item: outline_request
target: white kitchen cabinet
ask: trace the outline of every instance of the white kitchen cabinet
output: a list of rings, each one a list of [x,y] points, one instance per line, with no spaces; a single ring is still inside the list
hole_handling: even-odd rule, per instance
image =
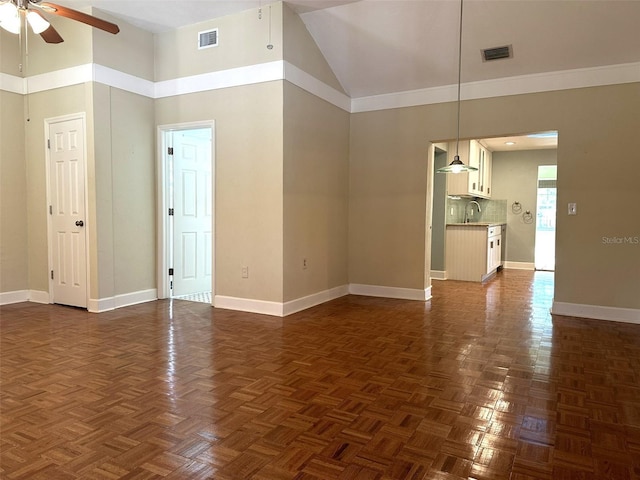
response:
[[[501,244],[502,232],[500,224],[451,224],[446,226],[446,262],[445,266],[448,279],[481,282],[487,279],[496,272],[501,263]]]
[[[477,168],[477,170],[457,173],[447,173],[447,194],[455,196],[468,196],[486,198],[490,198],[491,184],[491,177],[492,155],[489,150],[476,140],[459,141],[458,153],[461,161],[467,165],[472,166]],[[452,162],[455,156],[456,148],[456,142],[450,142],[448,149],[448,163]]]
[[[486,274],[490,274],[498,268],[501,264],[501,244],[502,238],[500,225],[496,226],[492,226],[487,228],[487,259]]]
[[[477,172],[467,172],[453,173],[447,173],[447,195],[460,196],[467,196],[471,194],[471,187],[472,183],[477,176]],[[459,141],[458,152],[461,161],[467,165],[469,165],[470,153],[470,141]],[[453,162],[456,152],[456,142],[450,142],[448,148],[447,157],[448,155],[448,164]]]
[[[477,196],[485,198],[491,198],[491,184],[492,162],[492,152],[478,142],[476,142],[477,144],[479,168],[478,175],[479,186]]]

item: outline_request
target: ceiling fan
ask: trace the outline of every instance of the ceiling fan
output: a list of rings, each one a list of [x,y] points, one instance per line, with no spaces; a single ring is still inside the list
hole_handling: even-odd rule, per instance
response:
[[[60,43],[64,41],[58,32],[45,18],[42,13],[57,15],[83,23],[116,35],[119,31],[119,27],[115,24],[76,10],[40,0],[0,0],[0,27],[12,33],[19,34],[23,22],[29,24],[34,33],[38,34],[48,43]]]

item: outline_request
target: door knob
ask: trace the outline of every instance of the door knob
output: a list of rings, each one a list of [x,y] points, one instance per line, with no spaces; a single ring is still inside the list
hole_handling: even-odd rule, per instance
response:
[[[75,225],[81,227],[85,224],[84,223],[82,220],[79,220],[75,222]]]

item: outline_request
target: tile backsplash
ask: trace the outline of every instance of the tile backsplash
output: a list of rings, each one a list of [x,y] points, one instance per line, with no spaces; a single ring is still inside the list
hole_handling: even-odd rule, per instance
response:
[[[460,223],[464,221],[465,211],[466,207],[470,213],[472,207],[468,205],[471,200],[475,200],[480,204],[482,212],[478,213],[477,207],[473,204],[473,214],[470,218],[470,222],[487,222],[506,223],[507,217],[507,200],[481,199],[461,198],[459,199],[447,198],[446,205],[446,223]]]

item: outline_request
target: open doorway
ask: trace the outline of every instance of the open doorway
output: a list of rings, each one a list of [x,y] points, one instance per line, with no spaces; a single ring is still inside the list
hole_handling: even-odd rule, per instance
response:
[[[535,238],[535,252],[534,256],[535,268],[537,270],[553,271],[555,268],[555,241],[556,219],[556,208],[557,190],[556,186],[557,172],[557,165],[540,165],[538,170],[537,207]]]
[[[162,173],[159,185],[161,189],[160,226],[162,241],[159,275],[159,296],[212,304],[214,285],[214,197],[213,125],[188,125],[160,127]]]
[[[445,279],[450,278],[446,263],[446,231],[450,225],[458,225],[465,222],[465,209],[473,199],[479,204],[480,208],[475,207],[470,223],[503,223],[501,246],[501,265],[506,269],[534,270],[536,266],[536,242],[547,255],[552,257],[552,263],[546,262],[543,268],[553,270],[555,266],[555,215],[546,202],[542,208],[547,210],[540,221],[547,229],[553,225],[554,230],[546,230],[544,240],[536,241],[534,229],[538,211],[537,205],[543,205],[537,201],[538,185],[538,166],[554,165],[557,161],[558,131],[547,131],[499,137],[485,137],[475,140],[490,152],[488,171],[490,190],[483,195],[471,191],[451,194],[446,179],[450,174],[436,174],[437,165],[442,165],[443,157],[439,158],[443,149],[450,153],[446,162],[452,161],[451,147],[455,148],[455,142],[432,143],[433,171],[431,229],[427,234],[431,235],[430,251],[431,255],[431,279]],[[443,204],[445,206],[444,219],[440,220]],[[554,223],[548,223],[548,215],[552,215]],[[547,178],[541,185],[550,186],[547,182]],[[552,186],[555,190],[555,173]],[[468,153],[464,161],[468,161]]]

